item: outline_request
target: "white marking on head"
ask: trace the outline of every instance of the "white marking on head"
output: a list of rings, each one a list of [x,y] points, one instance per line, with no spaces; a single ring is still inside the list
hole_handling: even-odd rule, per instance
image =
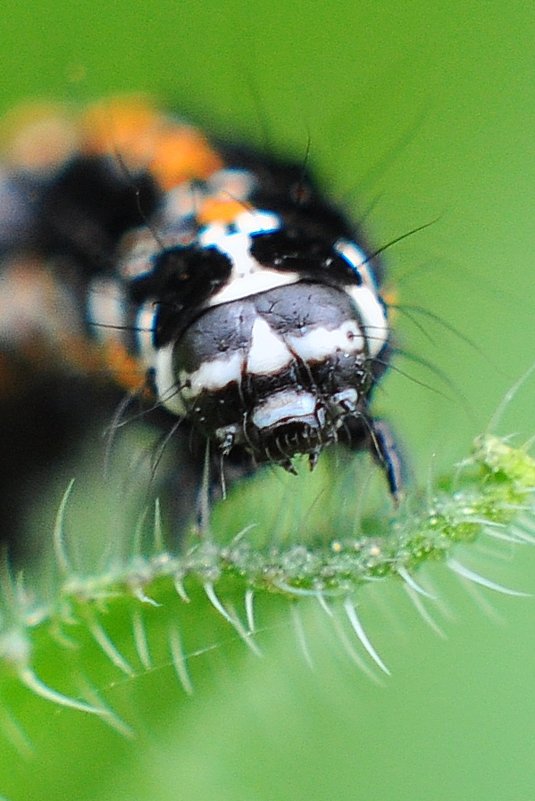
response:
[[[364,351],[364,338],[356,320],[347,320],[334,330],[330,330],[323,327],[315,327],[302,336],[288,334],[287,338],[294,352],[305,362],[321,361],[338,352],[346,354],[358,353]]]
[[[307,392],[291,390],[284,390],[276,393],[268,397],[265,402],[256,408],[251,417],[252,423],[259,429],[270,427],[285,420],[309,416],[315,414],[316,404],[316,398],[311,394]]]
[[[199,368],[191,374],[181,371],[180,376],[181,384],[189,383],[182,391],[183,398],[196,398],[203,390],[216,392],[232,382],[240,383],[244,359],[243,351],[239,350],[229,355],[203,362]]]
[[[292,356],[284,342],[273,330],[263,318],[259,317],[255,320],[252,330],[251,342],[247,359],[247,372],[251,374],[267,374],[274,373],[287,366],[292,360]]]
[[[344,289],[354,302],[361,319],[361,324],[368,347],[369,354],[372,358],[379,353],[387,341],[389,334],[389,326],[385,310],[376,291],[364,285],[358,286],[347,285]]]

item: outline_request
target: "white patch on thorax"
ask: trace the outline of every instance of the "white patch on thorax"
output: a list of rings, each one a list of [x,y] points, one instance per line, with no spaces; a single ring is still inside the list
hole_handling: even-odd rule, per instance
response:
[[[364,284],[371,289],[377,291],[377,281],[369,263],[369,256],[352,241],[344,239],[339,239],[335,244],[335,249],[349,264],[355,270],[355,274],[360,276]]]
[[[151,300],[140,306],[136,318],[136,338],[139,356],[143,363],[148,367],[152,366],[155,351],[153,341],[156,312],[155,305]]]
[[[245,211],[237,216],[234,222],[236,228],[239,232],[251,234],[268,233],[281,229],[281,219],[279,215],[271,212],[254,209],[245,210]]]
[[[175,342],[172,342],[167,345],[156,350],[154,360],[154,368],[155,372],[154,379],[155,384],[159,401],[171,412],[178,416],[183,416],[187,413],[182,400],[180,390],[174,370],[174,363],[173,354]]]
[[[94,328],[97,338],[102,342],[118,339],[118,330],[125,326],[126,320],[125,310],[126,306],[124,291],[115,279],[107,278],[96,278],[91,283],[88,294],[87,307],[87,321]]]
[[[247,372],[251,374],[264,375],[277,372],[292,362],[292,355],[285,343],[273,330],[263,318],[259,317],[255,320],[252,330],[251,342],[247,359]]]
[[[296,272],[283,272],[262,266],[251,254],[252,234],[278,230],[282,223],[276,214],[252,210],[239,214],[234,222],[235,231],[229,232],[227,224],[217,223],[208,225],[199,233],[199,244],[203,247],[215,246],[219,251],[228,256],[232,264],[232,271],[228,281],[222,289],[211,297],[206,305],[212,307],[237,300],[283,286],[298,283],[300,276]]]

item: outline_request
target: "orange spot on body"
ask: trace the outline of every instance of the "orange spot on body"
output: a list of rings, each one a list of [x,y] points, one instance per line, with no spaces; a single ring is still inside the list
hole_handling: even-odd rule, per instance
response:
[[[229,198],[225,199],[217,198],[209,198],[202,203],[197,215],[198,222],[205,225],[216,222],[227,224],[233,222],[239,214],[243,213],[247,208],[244,203]]]
[[[106,369],[115,382],[120,386],[129,390],[138,390],[143,387],[145,380],[145,372],[136,358],[131,355],[121,343],[110,341],[104,345],[103,352],[103,361]]]
[[[185,181],[193,179],[205,180],[224,166],[220,157],[211,147],[208,141],[199,131],[194,128],[185,125],[172,128],[158,137],[155,144],[154,155],[150,165],[151,172],[165,191]]]
[[[122,159],[128,168],[133,170],[148,169],[163,189],[167,190],[189,179],[205,179],[224,166],[222,160],[203,134],[195,128],[158,113],[144,98],[126,98],[105,102],[94,106],[82,117],[82,151],[88,154],[116,155]]]
[[[389,317],[391,318],[395,316],[397,312],[395,308],[392,308],[398,303],[398,292],[393,286],[389,286],[381,290],[381,295],[387,306],[389,310]]]
[[[82,151],[87,154],[98,155],[108,155],[119,154],[130,167],[143,168],[150,161],[154,146],[154,141],[164,122],[162,117],[144,98],[132,97],[104,101],[90,107],[81,118]]]

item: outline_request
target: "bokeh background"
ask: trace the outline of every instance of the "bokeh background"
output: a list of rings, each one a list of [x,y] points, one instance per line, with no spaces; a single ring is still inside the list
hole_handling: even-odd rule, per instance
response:
[[[377,409],[392,419],[401,435],[420,483],[439,474],[467,452],[473,436],[483,430],[503,395],[534,359],[535,153],[535,10],[523,2],[453,0],[449,4],[370,2],[252,4],[234,0],[143,3],[138,0],[86,4],[37,1],[24,5],[5,0],[0,19],[0,110],[30,97],[82,102],[110,93],[145,90],[221,133],[303,158],[309,141],[311,161],[327,187],[350,208],[378,247],[427,222],[433,225],[385,251],[390,282],[423,331],[401,310],[397,317],[400,347],[415,358],[400,358],[377,398]],[[295,632],[282,622],[265,632],[267,658],[256,661],[217,648],[206,683],[185,706],[164,696],[150,727],[129,743],[93,723],[43,707],[48,735],[39,739],[35,755],[24,763],[7,744],[0,743],[0,793],[11,799],[63,798],[156,801],[180,798],[243,801],[342,799],[531,801],[535,794],[534,606],[532,600],[492,597],[490,613],[444,576],[440,582],[453,619],[446,621],[447,640],[436,639],[393,590],[385,589],[366,621],[394,676],[379,687],[358,674],[316,629],[315,615],[308,622],[317,668],[311,672],[297,646]],[[502,558],[481,552],[472,565],[525,591],[533,588],[534,554],[524,550]],[[525,437],[534,433],[534,381],[509,406],[499,430]]]

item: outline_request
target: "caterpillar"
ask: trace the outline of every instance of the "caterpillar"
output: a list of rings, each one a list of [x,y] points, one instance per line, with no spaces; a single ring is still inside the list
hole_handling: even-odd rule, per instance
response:
[[[212,140],[200,129],[140,98],[123,98],[98,103],[76,113],[63,107],[26,108],[4,127],[4,155],[0,175],[0,398],[5,455],[0,477],[3,498],[12,498],[13,477],[21,473],[37,478],[97,411],[109,407],[125,394],[155,411],[171,442],[180,442],[181,477],[169,489],[178,517],[186,517],[183,470],[196,486],[207,464],[213,486],[221,471],[234,480],[269,462],[292,472],[296,455],[305,454],[312,469],[323,449],[337,444],[355,451],[368,450],[383,469],[391,496],[397,500],[402,488],[403,463],[387,422],[374,418],[370,407],[374,388],[388,367],[392,339],[388,305],[381,293],[382,265],[356,224],[321,191],[307,164],[263,154],[242,145]],[[2,519],[12,527],[17,514],[8,502]]]

